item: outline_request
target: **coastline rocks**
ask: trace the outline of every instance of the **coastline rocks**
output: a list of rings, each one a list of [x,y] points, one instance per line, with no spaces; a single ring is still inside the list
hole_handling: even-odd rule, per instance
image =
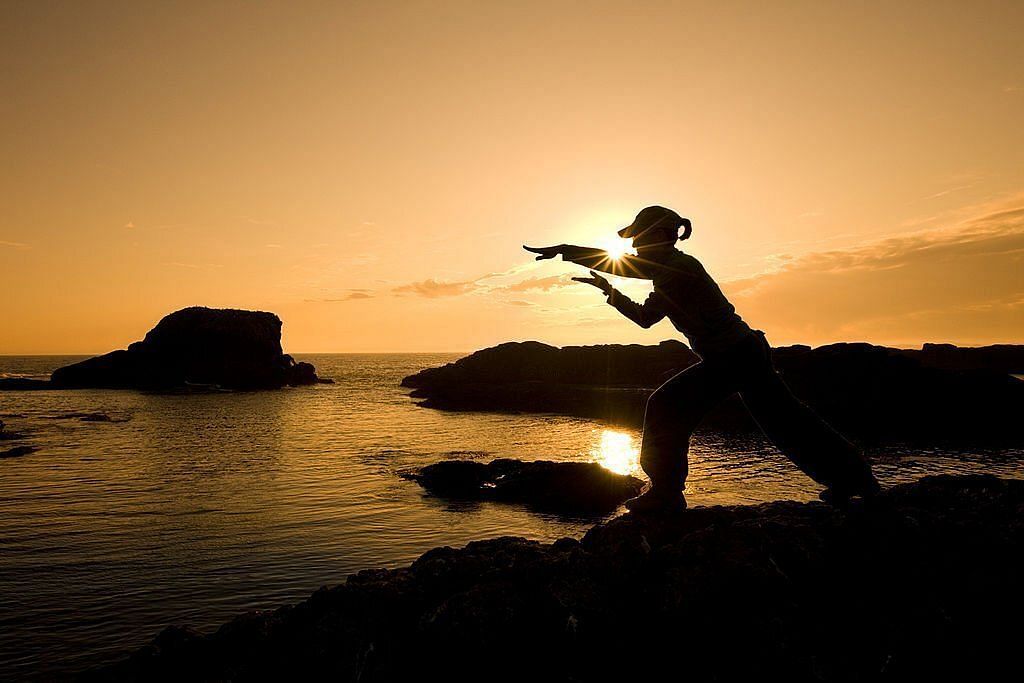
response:
[[[22,391],[41,390],[52,389],[51,381],[47,380],[19,377],[0,377],[0,390]]]
[[[870,502],[856,501],[844,512],[819,503],[776,502],[754,506],[694,508],[670,517],[622,516],[596,526],[580,540],[564,539],[548,544],[510,536],[429,551],[405,569],[362,571],[335,588],[322,588],[301,604],[242,616],[207,635],[174,626],[120,663],[85,675],[85,681],[189,681],[330,680],[336,681],[471,680],[633,680],[641,671],[683,670],[687,681],[759,680],[834,681],[1002,680],[1018,667],[1018,631],[1011,619],[1024,608],[1024,481],[982,476],[941,476],[891,488]]]
[[[53,388],[125,388],[165,390],[197,385],[246,390],[313,384],[317,382],[316,371],[310,363],[297,363],[281,350],[281,320],[273,313],[241,310],[192,307],[168,314],[141,341],[133,343],[125,350],[116,351],[57,369],[51,375]]]
[[[926,345],[921,351],[845,343],[819,347],[793,346],[773,349],[774,363],[796,395],[844,433],[865,443],[904,441],[923,443],[963,443],[998,446],[1024,443],[1024,432],[1018,428],[1019,415],[1024,413],[1024,382],[1010,375],[1024,370],[1024,345],[960,349],[947,345]],[[674,340],[654,346],[616,345],[557,348],[536,342],[508,343],[482,350],[442,367],[430,368],[405,378],[402,383],[423,406],[446,410],[552,412],[640,426],[647,397],[660,383],[699,360],[686,345]],[[709,414],[702,427],[722,431],[749,431],[757,428],[735,395]]]
[[[126,414],[122,414],[114,416],[102,411],[90,412],[73,412],[75,411],[41,416],[43,419],[56,420],[77,420],[83,422],[100,422],[115,423],[126,422],[130,420],[131,416]]]
[[[522,503],[539,510],[572,514],[598,514],[611,512],[623,502],[639,493],[644,483],[639,478],[614,473],[595,463],[539,461],[526,462],[513,459],[497,459],[487,464],[463,460],[441,461],[412,472],[402,474],[403,478],[417,482],[431,494],[442,497],[465,500],[491,500],[509,503]]]

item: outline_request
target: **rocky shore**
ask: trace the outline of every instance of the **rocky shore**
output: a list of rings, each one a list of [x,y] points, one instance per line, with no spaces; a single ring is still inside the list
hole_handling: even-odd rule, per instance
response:
[[[86,681],[183,681],[330,680],[336,681],[531,680],[587,681],[630,680],[655,674],[694,681],[734,680],[839,681],[1002,680],[1019,667],[1020,615],[1024,602],[1024,482],[988,476],[942,476],[893,487],[874,500],[839,511],[820,503],[778,502],[753,506],[695,508],[667,518],[618,517],[591,529],[581,540],[563,539],[550,544],[508,537],[431,550],[405,569],[362,571],[335,588],[322,588],[301,604],[237,618],[209,635],[174,626],[117,665],[82,675]]]
[[[820,347],[792,346],[774,349],[774,362],[794,393],[844,433],[866,444],[897,441],[931,444],[949,443],[988,446],[1024,445],[1024,430],[1019,429],[1019,415],[1024,414],[1024,382],[1012,375],[1024,373],[1024,345],[1004,345],[974,348],[927,344],[918,351],[844,342]],[[422,406],[439,409],[558,413],[640,426],[646,398],[657,385],[699,360],[683,343],[668,340],[656,346],[614,345],[557,348],[536,342],[508,343],[482,350],[442,367],[426,369],[402,380]],[[730,398],[706,418],[704,428],[727,432],[747,431],[757,429],[737,397]]]

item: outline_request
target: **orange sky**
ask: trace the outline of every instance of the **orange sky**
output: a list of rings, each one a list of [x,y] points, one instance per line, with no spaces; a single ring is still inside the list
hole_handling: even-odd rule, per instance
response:
[[[0,8],[0,292],[0,353],[93,353],[125,346],[173,309],[196,304],[272,310],[285,320],[285,346],[292,351],[470,350],[508,340],[536,339],[552,343],[653,342],[678,335],[666,322],[644,331],[619,318],[594,289],[565,281],[577,268],[561,262],[534,264],[521,243],[599,244],[645,204],[663,203],[694,219],[694,237],[685,245],[721,282],[743,316],[778,344],[861,340],[912,347],[929,340],[973,344],[1024,340],[1024,3],[606,3],[592,2],[254,3],[20,2]]]

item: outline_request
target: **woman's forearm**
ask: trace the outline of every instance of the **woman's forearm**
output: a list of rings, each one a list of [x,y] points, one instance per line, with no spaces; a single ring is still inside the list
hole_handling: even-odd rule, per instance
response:
[[[560,252],[564,261],[572,262],[592,269],[622,277],[645,279],[651,279],[648,269],[643,267],[643,261],[636,256],[624,255],[618,258],[611,258],[607,251],[595,248],[572,245],[560,245]]]
[[[578,262],[578,259],[590,259],[601,258],[608,259],[607,251],[597,248],[580,246],[574,245],[564,244],[559,247],[564,260]]]
[[[595,270],[608,273],[618,274],[615,269],[615,260],[610,258],[607,252],[601,249],[574,245],[560,245],[560,252],[564,261],[568,261]]]

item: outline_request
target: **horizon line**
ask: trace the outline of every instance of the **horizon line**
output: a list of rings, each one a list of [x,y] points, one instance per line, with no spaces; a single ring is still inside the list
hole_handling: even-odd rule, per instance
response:
[[[686,341],[669,338],[658,342],[645,344],[636,342],[607,342],[591,344],[573,344],[561,345],[535,340],[510,340],[472,349],[440,350],[348,350],[284,351],[287,355],[390,355],[469,354],[502,344],[534,341],[558,348],[597,346],[656,346],[667,341],[676,341],[690,348]],[[946,345],[962,348],[982,348],[992,346],[1017,346],[1024,345],[1024,341],[999,341],[983,343],[969,343],[963,344],[945,341],[919,341],[910,346],[906,343],[888,344],[865,341],[838,340],[820,344],[792,343],[773,345],[773,349],[794,346],[807,346],[813,349],[836,344],[868,344],[874,346],[907,350],[920,350],[926,345]],[[72,356],[98,356],[122,349],[113,349],[108,351],[96,352],[0,352],[0,357],[49,357]]]

